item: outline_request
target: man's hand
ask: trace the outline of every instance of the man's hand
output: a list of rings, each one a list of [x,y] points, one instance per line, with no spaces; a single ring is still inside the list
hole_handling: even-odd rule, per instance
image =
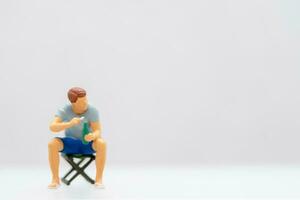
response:
[[[76,125],[80,124],[81,120],[80,118],[76,117],[73,118],[73,119],[68,122],[71,124],[71,127]]]
[[[96,140],[96,138],[95,134],[91,133],[88,134],[84,136],[86,137],[84,139],[88,142],[93,141],[95,138]]]

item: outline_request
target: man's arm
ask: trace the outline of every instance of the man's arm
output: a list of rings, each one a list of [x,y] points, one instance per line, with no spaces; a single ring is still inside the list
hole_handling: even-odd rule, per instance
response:
[[[59,117],[55,117],[55,118],[52,123],[51,123],[49,128],[50,128],[51,131],[56,133],[57,132],[64,130],[80,123],[80,118],[74,118],[68,122],[62,122],[62,119]]]
[[[85,140],[87,141],[91,141],[96,139],[101,138],[101,126],[100,122],[92,122],[91,121],[90,126],[92,130],[92,132],[85,136]]]

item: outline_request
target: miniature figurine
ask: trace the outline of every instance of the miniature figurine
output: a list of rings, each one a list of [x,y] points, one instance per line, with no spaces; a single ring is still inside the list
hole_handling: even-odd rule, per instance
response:
[[[60,185],[59,172],[59,152],[66,154],[92,154],[96,153],[96,170],[95,187],[103,188],[102,178],[106,156],[106,144],[101,135],[101,126],[99,120],[98,111],[92,106],[88,104],[85,90],[78,87],[73,87],[68,92],[68,97],[71,103],[58,111],[53,121],[50,125],[50,130],[55,133],[65,130],[65,137],[57,137],[51,140],[48,145],[49,158],[49,162],[52,174],[52,180],[48,188],[56,188]],[[86,133],[87,129],[91,131],[90,133]]]

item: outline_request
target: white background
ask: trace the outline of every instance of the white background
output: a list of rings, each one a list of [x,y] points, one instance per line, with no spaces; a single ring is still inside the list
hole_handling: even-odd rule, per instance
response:
[[[63,0],[41,1],[36,0],[18,1],[0,1],[0,113],[1,136],[0,144],[1,164],[22,164],[47,163],[47,143],[54,135],[49,131],[48,126],[57,110],[68,102],[66,92],[70,87],[81,86],[87,90],[90,102],[99,109],[103,126],[103,136],[108,144],[108,163],[113,164],[164,164],[168,163],[185,164],[300,164],[300,130],[299,126],[300,100],[299,90],[300,56],[300,35],[299,11],[300,5],[298,1],[247,1],[243,0],[183,1],[152,0],[146,1],[131,0],[127,1],[95,1]]]

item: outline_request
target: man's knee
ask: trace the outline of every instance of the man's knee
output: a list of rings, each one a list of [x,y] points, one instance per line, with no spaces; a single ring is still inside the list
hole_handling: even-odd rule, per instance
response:
[[[106,142],[101,138],[97,138],[99,139],[94,140],[93,145],[93,147],[95,151],[99,150],[103,150],[106,149]]]
[[[55,138],[51,140],[48,144],[48,149],[51,150],[55,150],[60,151],[62,148],[62,142],[57,138]]]

